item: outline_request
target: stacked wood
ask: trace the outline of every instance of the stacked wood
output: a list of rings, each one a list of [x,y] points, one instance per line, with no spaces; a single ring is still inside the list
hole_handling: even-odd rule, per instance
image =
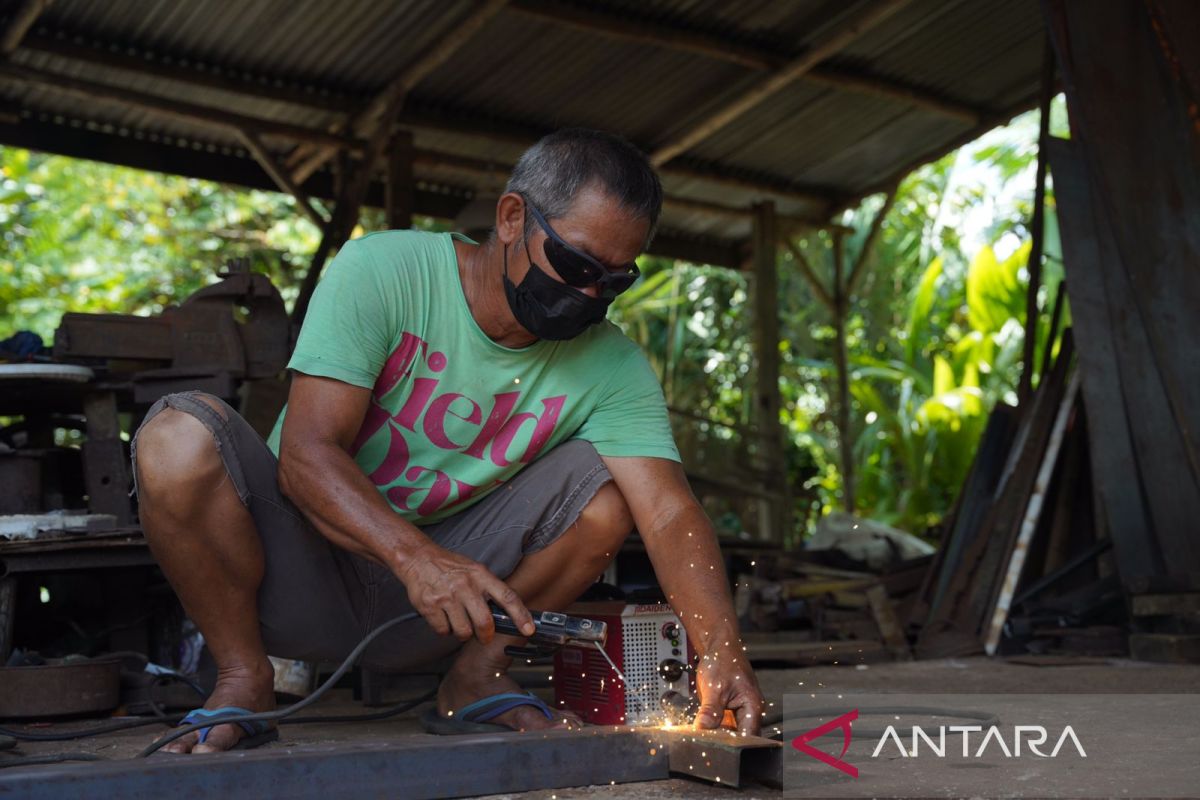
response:
[[[1072,140],[1052,142],[1049,152],[1058,204],[1072,315],[1078,333],[1084,397],[1091,429],[1091,463],[1098,497],[1097,520],[1111,534],[1118,578],[1130,600],[1134,632],[1130,642],[1135,657],[1159,660],[1200,660],[1200,634],[1192,604],[1200,592],[1200,333],[1200,130],[1195,124],[1195,99],[1200,88],[1200,62],[1192,33],[1200,28],[1200,6],[1185,0],[1081,5],[1054,0],[1047,5],[1049,27],[1059,59],[1072,123]]]

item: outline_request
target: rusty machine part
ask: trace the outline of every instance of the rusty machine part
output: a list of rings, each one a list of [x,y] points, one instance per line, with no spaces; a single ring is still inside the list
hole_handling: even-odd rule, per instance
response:
[[[116,659],[70,661],[34,666],[0,667],[0,718],[19,718],[61,716],[110,711],[119,704],[121,662]]]
[[[219,275],[223,279],[192,294],[178,306],[167,309],[157,317],[114,314],[65,314],[55,336],[54,357],[60,361],[95,365],[114,380],[129,375],[135,404],[147,404],[170,392],[196,388],[227,399],[233,397],[240,381],[275,376],[284,369],[289,355],[291,330],[287,312],[280,294],[265,275],[250,272],[245,261],[234,260]]]

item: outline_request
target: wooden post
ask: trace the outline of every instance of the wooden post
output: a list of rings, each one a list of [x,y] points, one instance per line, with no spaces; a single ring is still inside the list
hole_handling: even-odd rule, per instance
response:
[[[390,139],[391,130],[404,99],[398,96],[385,112],[367,146],[364,158],[343,174],[334,210],[329,223],[323,230],[322,238],[303,280],[292,313],[293,326],[298,330],[302,324],[323,267],[330,253],[348,239],[358,219],[376,164]]]
[[[1037,299],[1041,278],[1044,234],[1045,186],[1047,168],[1046,145],[1049,138],[1049,126],[1050,108],[1055,91],[1055,54],[1048,36],[1044,48],[1041,81],[1039,143],[1035,182],[1034,206],[1031,222],[1031,246],[1027,266],[1028,280],[1022,369],[1018,389],[1018,404],[1022,409],[1027,406],[1032,390],[1032,379],[1035,368],[1034,362],[1039,314]]]
[[[759,521],[761,538],[782,541],[790,521],[790,508],[783,442],[784,433],[779,422],[781,403],[779,384],[780,363],[779,352],[777,249],[777,228],[774,202],[766,201],[754,206],[753,229],[753,270],[755,377],[755,404],[759,459],[768,477],[768,489],[777,497],[760,501]]]
[[[385,215],[387,227],[391,229],[406,229],[412,226],[414,187],[413,165],[414,159],[413,137],[410,131],[402,131],[394,136],[387,158],[387,173],[385,187]]]
[[[835,330],[834,359],[837,376],[836,422],[839,436],[839,446],[843,487],[843,503],[845,512],[853,514],[856,508],[854,465],[853,458],[853,438],[851,426],[848,353],[846,338],[846,324],[849,308],[848,283],[844,278],[844,236],[840,230],[833,233],[834,297],[833,317]]]
[[[130,469],[121,438],[121,432],[115,392],[99,390],[90,392],[83,398],[87,439],[84,444],[85,484],[89,498],[88,513],[113,515],[118,525],[130,525],[132,518],[132,510],[128,494],[130,487]]]

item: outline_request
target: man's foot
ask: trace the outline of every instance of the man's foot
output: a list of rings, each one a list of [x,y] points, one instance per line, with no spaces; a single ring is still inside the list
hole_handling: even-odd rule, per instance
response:
[[[275,706],[273,686],[273,669],[268,661],[256,668],[238,668],[219,671],[217,683],[212,694],[204,705],[206,709],[235,706],[257,712],[274,710]],[[172,742],[162,748],[162,752],[179,753],[209,753],[228,750],[247,734],[241,726],[232,723],[217,725],[211,728],[204,743],[199,743],[199,731],[195,731]]]
[[[502,647],[496,642],[486,646],[473,639],[464,645],[452,667],[443,680],[438,691],[438,711],[441,716],[452,718],[454,714],[471,703],[501,693],[522,691],[518,684],[506,675],[511,658],[503,655]],[[543,712],[532,706],[522,706],[492,718],[487,722],[505,726],[518,731],[524,731],[557,728],[561,729],[582,727],[581,721],[571,712],[556,711],[553,719],[547,719]]]

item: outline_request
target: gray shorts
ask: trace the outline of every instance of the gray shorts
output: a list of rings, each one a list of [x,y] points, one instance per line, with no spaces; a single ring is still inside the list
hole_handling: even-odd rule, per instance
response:
[[[212,434],[230,480],[252,516],[265,551],[265,576],[258,595],[258,611],[264,644],[271,655],[304,660],[342,660],[368,632],[385,621],[413,610],[403,584],[385,567],[334,545],[314,528],[295,505],[279,490],[276,458],[259,434],[235,411],[224,403],[225,419],[190,391],[162,397],[150,408],[142,425],[168,406],[198,418]],[[592,444],[574,439],[555,447],[480,502],[445,520],[421,529],[436,544],[480,562],[501,579],[511,574],[523,557],[550,545],[576,521],[585,506],[611,477]],[[460,644],[451,636],[439,636],[421,619],[389,629],[366,650],[359,663],[378,668],[400,668],[434,660],[452,653]],[[136,433],[133,442],[134,476],[136,472]]]

